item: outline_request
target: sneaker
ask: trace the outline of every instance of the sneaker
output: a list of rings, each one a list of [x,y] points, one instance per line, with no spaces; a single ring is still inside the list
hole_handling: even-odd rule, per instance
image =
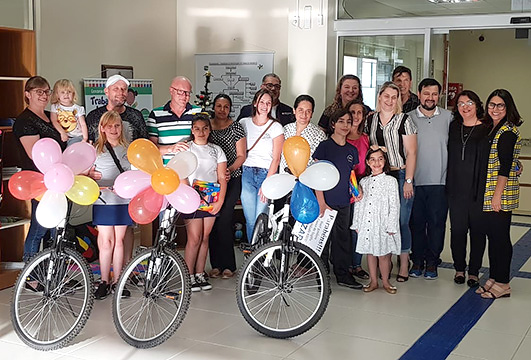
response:
[[[210,290],[212,289],[212,285],[207,281],[204,275],[204,273],[200,273],[195,275],[197,284],[200,288],[202,290],[207,291],[205,290]]]
[[[129,298],[131,296],[131,292],[124,286],[123,290],[122,291],[121,297],[122,299]],[[114,294],[115,293],[116,285],[117,284],[112,284],[111,288],[111,292]]]
[[[344,278],[338,278],[337,280],[337,284],[340,286],[342,286],[354,289],[362,289],[363,287],[363,285],[355,280],[353,277],[349,276],[345,276]]]
[[[106,282],[104,281],[100,283],[94,295],[96,300],[102,300],[108,297],[109,293],[110,295],[111,288],[109,284]]]
[[[424,278],[429,280],[433,280],[438,278],[437,266],[427,266],[426,270],[424,273]]]
[[[201,287],[197,281],[195,275],[190,275],[191,285],[191,290],[192,292],[196,292],[201,291]]]
[[[411,268],[409,272],[409,276],[414,278],[418,278],[422,276],[422,269],[420,265],[416,265],[414,264]]]

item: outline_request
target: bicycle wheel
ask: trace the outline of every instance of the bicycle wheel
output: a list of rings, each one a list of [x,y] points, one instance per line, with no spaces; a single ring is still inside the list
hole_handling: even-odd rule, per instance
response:
[[[31,347],[40,350],[52,350],[64,347],[76,336],[80,333],[87,321],[93,306],[94,297],[93,292],[93,275],[86,260],[77,252],[66,247],[61,253],[53,254],[53,249],[48,249],[39,253],[24,267],[15,284],[11,308],[11,317],[14,329],[21,340]]]
[[[330,293],[330,281],[320,258],[309,247],[295,242],[285,258],[286,263],[284,275],[281,282],[282,242],[273,242],[265,245],[256,250],[247,260],[242,267],[238,281],[237,294],[237,300],[240,311],[247,322],[256,330],[265,335],[276,338],[287,338],[297,336],[307,331],[317,323],[324,313],[328,304]],[[261,279],[259,285],[253,280],[257,278]],[[249,281],[253,281],[253,286],[249,287]]]
[[[183,258],[177,253],[167,248],[155,258],[153,249],[146,249],[138,254],[125,268],[117,284],[113,300],[112,310],[114,323],[119,334],[126,343],[138,348],[149,348],[159,345],[173,335],[185,317],[190,303],[191,289],[189,273]],[[121,296],[126,288],[131,292],[129,297]]]

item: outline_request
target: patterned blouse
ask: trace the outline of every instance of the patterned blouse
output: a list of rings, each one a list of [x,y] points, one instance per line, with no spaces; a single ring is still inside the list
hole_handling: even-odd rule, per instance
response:
[[[227,158],[227,167],[231,166],[235,161],[237,157],[236,147],[236,143],[241,139],[246,137],[245,131],[242,125],[237,121],[233,121],[228,127],[218,130],[213,130],[211,133],[212,143],[213,143],[221,147],[225,154]],[[242,176],[242,171],[241,167],[231,173],[231,178],[236,178]]]
[[[327,138],[326,133],[317,126],[312,123],[309,123],[306,128],[302,130],[301,135],[303,138],[307,140],[310,146],[310,158],[308,164],[309,166],[313,161],[313,154],[318,145]],[[285,140],[291,137],[296,136],[296,123],[291,123],[284,126],[284,136]],[[287,163],[284,157],[283,152],[281,155],[280,169],[280,173],[286,173],[285,168],[287,167]]]

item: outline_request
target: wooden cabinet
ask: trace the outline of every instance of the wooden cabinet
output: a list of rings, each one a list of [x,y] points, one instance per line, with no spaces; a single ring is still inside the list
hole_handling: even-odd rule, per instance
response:
[[[0,53],[4,55],[0,57],[0,118],[14,118],[25,108],[24,97],[24,89],[25,81],[36,73],[35,33],[30,30],[0,28]],[[18,270],[12,268],[11,264],[22,261],[24,240],[29,227],[29,219],[15,223],[5,224],[0,225],[0,290],[13,285],[18,274]],[[30,217],[30,201],[21,201],[14,198],[9,194],[7,186],[7,178],[3,177],[3,198],[0,204],[0,215],[15,216],[27,219]],[[20,165],[20,155],[16,151],[14,145],[15,139],[10,127],[2,127],[3,136],[2,147],[3,147],[2,162],[4,167]]]

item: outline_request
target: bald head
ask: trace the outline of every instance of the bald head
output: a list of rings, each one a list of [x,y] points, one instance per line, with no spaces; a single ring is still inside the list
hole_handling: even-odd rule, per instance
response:
[[[186,108],[186,106],[189,101],[191,93],[192,85],[189,79],[183,76],[176,76],[172,81],[170,88],[170,92],[171,98],[172,108],[179,113]]]

